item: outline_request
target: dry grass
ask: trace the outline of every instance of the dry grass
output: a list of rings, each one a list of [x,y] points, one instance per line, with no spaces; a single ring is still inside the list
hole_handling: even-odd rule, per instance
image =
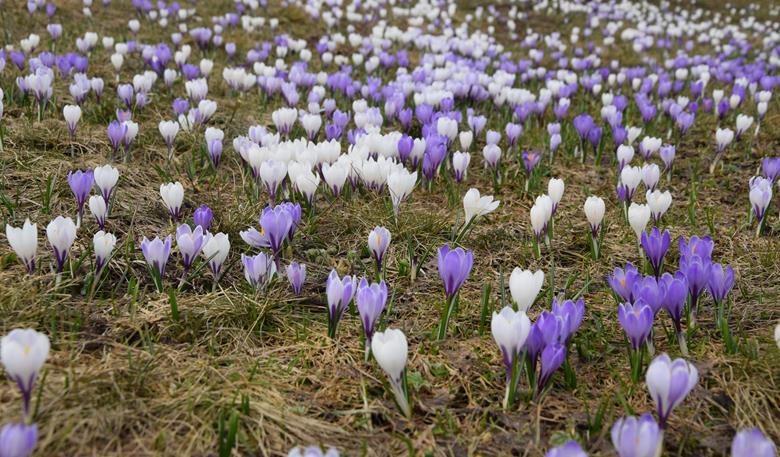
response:
[[[219,60],[211,78],[211,96],[221,105],[213,124],[226,130],[225,163],[216,178],[187,179],[183,163],[199,146],[198,139],[179,134],[176,164],[166,164],[156,122],[169,117],[171,96],[161,92],[139,117],[141,128],[130,164],[116,164],[123,174],[108,227],[121,241],[107,277],[92,300],[83,286],[90,260],[55,290],[46,253],[35,278],[26,277],[4,241],[0,247],[0,330],[30,326],[49,333],[53,344],[35,417],[42,431],[37,455],[112,456],[215,456],[219,418],[236,409],[241,410],[238,455],[282,455],[297,444],[333,445],[352,455],[537,455],[567,437],[577,437],[595,456],[612,455],[608,427],[619,415],[653,410],[644,384],[632,385],[616,308],[603,278],[613,267],[638,259],[634,235],[622,222],[614,198],[615,170],[611,167],[582,166],[563,153],[551,167],[541,166],[540,184],[549,176],[565,177],[567,190],[559,213],[553,250],[540,261],[532,257],[528,211],[540,188],[523,195],[521,177],[503,186],[496,194],[503,204],[463,242],[475,252],[475,267],[461,294],[460,309],[445,343],[435,344],[429,340],[438,318],[442,289],[433,258],[427,260],[414,283],[405,273],[408,240],[412,240],[418,255],[447,241],[461,210],[450,202],[440,182],[431,193],[417,190],[395,224],[388,217],[385,199],[369,194],[332,202],[321,197],[314,223],[305,224],[286,257],[307,263],[310,272],[302,298],[293,297],[285,283],[276,283],[267,294],[252,294],[244,283],[238,256],[248,251],[237,232],[255,223],[262,205],[249,203],[242,190],[243,174],[228,141],[254,123],[268,124],[273,106],[262,105],[257,94],[243,98],[232,124]],[[704,171],[712,146],[713,120],[700,119],[679,148],[673,181],[667,185],[676,200],[665,220],[674,237],[710,233],[716,241],[715,259],[733,265],[737,276],[731,325],[741,340],[739,354],[727,355],[716,331],[711,304],[705,301],[699,332],[690,340],[691,359],[700,370],[700,384],[674,414],[666,438],[668,455],[695,456],[724,455],[736,428],[756,425],[780,442],[780,358],[769,333],[779,318],[777,233],[755,240],[747,223],[747,183],[761,157],[777,153],[778,107],[774,103],[750,151],[743,142],[725,160],[725,168],[712,177]],[[587,313],[572,360],[579,386],[569,391],[559,379],[540,403],[522,403],[508,414],[500,409],[504,375],[498,351],[489,335],[478,335],[481,285],[492,284],[492,306],[499,307],[499,275],[519,266],[551,270],[554,262],[556,289],[568,284],[568,296],[586,288]],[[2,208],[3,219],[17,226],[27,216],[43,227],[56,215],[75,212],[65,176],[69,170],[103,164],[109,149],[104,128],[114,109],[115,83],[102,48],[93,55],[89,72],[107,79],[103,107],[88,102],[72,158],[63,120],[52,111],[38,124],[27,108],[7,101],[4,123],[7,130],[0,188],[14,209]],[[388,225],[394,236],[387,265],[393,305],[382,324],[402,328],[410,338],[414,420],[402,421],[382,387],[383,375],[375,365],[363,363],[359,320],[348,315],[335,342],[326,337],[324,279],[331,268],[360,275],[372,271],[364,240],[374,225]],[[214,207],[216,230],[229,233],[233,245],[228,273],[212,293],[208,274],[196,279],[178,297],[182,320],[172,321],[167,297],[155,293],[138,247],[141,237],[172,233],[157,190],[164,177],[153,166],[186,185],[186,215],[200,203]],[[67,27],[62,43],[70,43],[86,29],[121,37],[128,15],[114,7],[82,25],[77,0],[60,5],[59,20]],[[592,193],[609,199],[603,261],[590,260],[581,203]],[[292,35],[306,37],[311,45],[325,31],[297,9],[271,7]],[[15,40],[32,31],[45,35],[42,20],[12,6],[6,13],[6,29]],[[18,393],[9,382],[0,384],[0,412],[6,420],[18,419]],[[475,153],[467,185],[488,191],[492,184]],[[270,31],[254,38],[233,30],[225,34],[244,53],[253,41],[271,38]],[[87,256],[94,224],[89,220],[76,243],[73,257]],[[697,189],[696,221],[689,220],[686,202],[693,182]],[[523,146],[544,146],[537,126],[523,137]],[[659,334],[656,348],[678,356],[678,347]],[[591,428],[590,421],[602,404],[606,409],[603,428]],[[10,88],[17,73],[9,64],[0,79],[3,88]],[[48,208],[42,201],[47,177],[53,177],[54,189]],[[203,20],[230,3],[216,1],[203,9]],[[141,40],[158,40],[155,29],[144,22]],[[506,113],[493,114],[488,127],[502,128]],[[137,62],[127,62],[122,80],[141,70]],[[61,105],[68,88],[58,80],[56,91]],[[172,276],[180,273],[175,253],[170,265]],[[40,255],[49,249],[41,238]]]

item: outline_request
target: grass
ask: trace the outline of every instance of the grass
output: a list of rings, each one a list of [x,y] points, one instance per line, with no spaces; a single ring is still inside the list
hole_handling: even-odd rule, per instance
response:
[[[444,343],[431,342],[443,296],[434,256],[425,256],[452,237],[452,227],[463,219],[459,201],[452,202],[441,179],[430,193],[419,187],[403,206],[397,224],[389,214],[387,198],[367,192],[333,201],[320,188],[316,220],[303,226],[285,257],[308,264],[308,276],[302,297],[295,298],[282,280],[263,293],[251,293],[243,278],[239,256],[249,250],[237,233],[256,222],[263,203],[250,201],[242,188],[246,179],[229,141],[257,122],[267,126],[278,99],[263,105],[256,92],[243,97],[230,124],[232,104],[220,75],[224,60],[217,56],[208,96],[220,104],[212,124],[226,130],[223,163],[216,175],[204,168],[188,177],[187,162],[199,154],[201,137],[179,133],[175,161],[168,165],[156,123],[169,118],[172,96],[157,88],[152,104],[134,117],[141,127],[130,164],[114,163],[122,173],[107,228],[121,241],[93,297],[84,284],[90,270],[92,219],[86,221],[72,252],[73,262],[81,265],[55,289],[48,246],[40,239],[38,274],[28,278],[5,242],[0,243],[0,331],[29,326],[48,333],[53,344],[36,403],[40,437],[37,455],[215,456],[220,433],[232,414],[238,417],[235,455],[283,455],[296,444],[335,445],[349,455],[542,455],[548,447],[575,437],[595,456],[612,455],[608,427],[620,416],[654,409],[644,384],[632,385],[615,303],[603,278],[613,267],[639,261],[634,233],[622,222],[614,194],[615,168],[609,165],[580,164],[570,154],[575,142],[566,138],[552,166],[543,161],[531,192],[523,193],[522,171],[508,153],[503,159],[510,179],[494,193],[502,205],[462,242],[475,253],[475,269],[461,292],[460,307]],[[674,413],[665,439],[668,456],[724,456],[736,429],[755,425],[780,442],[780,387],[776,384],[780,357],[770,334],[779,318],[777,231],[757,240],[747,222],[747,182],[763,156],[777,154],[778,106],[773,100],[760,134],[749,149],[744,141],[731,149],[714,177],[705,171],[714,144],[715,120],[703,114],[679,145],[673,180],[660,186],[673,192],[674,202],[663,223],[675,237],[710,234],[716,241],[715,260],[733,265],[736,275],[731,326],[740,343],[737,354],[727,354],[715,328],[712,302],[704,300],[698,331],[689,341],[690,358],[700,370],[700,384]],[[38,124],[29,105],[20,103],[12,88],[17,72],[9,62],[0,80],[6,94],[4,155],[0,159],[3,221],[18,225],[27,217],[38,223],[40,238],[50,218],[76,212],[65,177],[69,170],[104,164],[110,149],[104,128],[113,116],[116,86],[106,50],[94,50],[89,73],[107,80],[102,106],[90,100],[77,130],[73,156],[60,110],[67,99],[67,84],[56,79],[57,106]],[[577,388],[567,388],[559,372],[550,391],[540,402],[521,402],[510,412],[500,410],[505,380],[499,352],[489,334],[479,335],[482,287],[491,284],[490,309],[500,309],[500,273],[506,278],[515,266],[553,271],[555,292],[567,285],[567,297],[584,290],[587,312],[570,360],[577,375]],[[409,380],[415,408],[412,421],[402,419],[382,386],[384,376],[375,363],[364,363],[359,319],[348,313],[335,341],[326,337],[325,277],[333,267],[341,274],[373,274],[365,239],[374,225],[386,225],[394,235],[386,265],[393,305],[380,324],[402,328],[410,340]],[[173,233],[157,191],[161,181],[178,178],[185,185],[185,216],[202,203],[214,208],[215,230],[229,233],[232,246],[226,274],[213,292],[209,274],[202,274],[175,295],[180,319],[172,319],[169,295],[155,292],[139,249],[140,237]],[[546,190],[546,178],[564,177],[567,189],[557,217],[552,251],[534,259],[528,213],[534,197]],[[129,14],[117,5],[83,22],[78,1],[70,0],[59,6],[58,21],[68,25],[59,47],[68,47],[85,29],[122,38]],[[591,193],[608,200],[602,261],[591,261],[582,204]],[[312,44],[326,31],[297,8],[272,5],[268,14],[281,17],[281,29]],[[6,32],[16,40],[35,30],[47,47],[43,19],[14,6],[5,13]],[[457,190],[459,199],[469,186],[491,191],[491,175],[480,166],[484,133],[473,147],[468,182]],[[0,384],[0,413],[8,420],[19,419],[18,394],[10,382]],[[274,33],[266,29],[255,38],[232,29],[224,34],[244,52],[257,40],[270,39]],[[543,149],[546,135],[537,124],[522,135],[521,146]],[[488,127],[501,131],[510,113],[483,105],[474,108],[490,114]],[[656,350],[679,356],[677,345],[656,326]],[[230,2],[216,2],[198,7],[203,22]],[[122,71],[123,83],[142,69],[137,59],[128,59]],[[160,41],[158,30],[144,21],[139,40]],[[422,265],[414,282],[410,277],[409,245]],[[168,286],[182,272],[175,252],[169,265]],[[550,301],[541,298],[531,312],[532,320]],[[664,136],[666,127],[652,124],[646,133]],[[542,31],[557,25],[555,16],[537,26]],[[691,213],[687,204],[693,182],[697,190]],[[771,206],[770,223],[777,224],[777,206]],[[563,130],[581,102],[576,98]],[[674,246],[666,265],[677,264]],[[548,281],[540,297],[553,295]]]

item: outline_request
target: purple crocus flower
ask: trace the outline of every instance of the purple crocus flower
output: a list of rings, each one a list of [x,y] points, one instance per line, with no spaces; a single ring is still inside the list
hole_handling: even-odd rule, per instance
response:
[[[413,138],[407,135],[402,135],[397,143],[397,147],[399,159],[402,163],[406,163],[409,157],[413,147],[414,143]]]
[[[541,393],[544,389],[555,372],[563,363],[565,361],[567,352],[566,348],[563,344],[555,343],[547,345],[541,354],[541,367],[537,384],[537,393]]]
[[[580,114],[573,119],[573,124],[580,138],[581,142],[585,142],[588,138],[588,134],[595,124],[593,119],[590,115],[586,114]]]
[[[573,336],[579,328],[584,318],[585,304],[583,297],[575,302],[572,300],[566,300],[561,302],[554,296],[552,306],[552,314],[564,321],[565,334],[561,335],[562,343],[567,346]]]
[[[662,233],[657,227],[654,227],[649,234],[646,232],[642,232],[641,239],[641,245],[650,263],[656,278],[660,277],[663,260],[671,243],[670,231],[666,230]]]
[[[602,133],[602,128],[595,126],[588,131],[588,140],[592,147],[594,151],[596,151],[601,141]]]
[[[169,234],[163,242],[159,237],[155,237],[152,241],[144,237],[141,243],[142,252],[148,265],[158,273],[161,280],[163,278],[165,270],[170,254],[172,242],[172,238]]]
[[[291,262],[286,268],[287,277],[293,290],[293,292],[296,296],[300,295],[302,287],[306,277],[306,264],[300,264],[297,262]]]
[[[573,440],[570,440],[564,444],[551,449],[545,454],[545,457],[587,457],[587,455],[578,442]]]
[[[532,174],[535,167],[538,163],[541,158],[541,154],[537,152],[531,151],[523,151],[522,155],[522,159],[529,177]]]
[[[471,250],[465,251],[462,248],[450,249],[449,244],[446,244],[438,250],[438,268],[439,274],[444,284],[445,292],[448,299],[454,297],[469,275],[473,265],[473,254]]]
[[[659,282],[652,276],[646,276],[634,283],[632,294],[637,302],[642,301],[651,307],[655,316],[659,312],[663,305],[665,292]]]
[[[633,350],[638,351],[646,342],[652,330],[654,313],[652,307],[640,299],[634,304],[628,303],[620,304],[618,308],[618,319],[625,332]]]
[[[107,128],[107,134],[113,150],[113,154],[116,154],[120,145],[123,143],[127,129],[126,125],[117,121],[112,121]]]
[[[661,430],[653,417],[651,413],[647,413],[638,418],[631,416],[623,417],[617,420],[612,427],[611,432],[612,443],[616,450],[619,457],[654,457],[660,454],[663,440]]]
[[[754,427],[749,429],[744,429],[738,432],[734,438],[731,447],[731,457],[777,457],[777,452],[774,443],[763,434],[759,429]]]
[[[30,457],[33,453],[38,441],[38,429],[36,424],[28,425],[21,423],[10,423],[3,426],[2,430],[0,430],[0,456],[5,457]]]
[[[213,217],[213,212],[207,205],[202,205],[196,209],[193,214],[193,220],[196,225],[201,227],[204,232],[208,232],[211,226],[212,221]]]
[[[260,224],[264,233],[268,238],[269,245],[273,252],[275,258],[278,264],[279,259],[279,255],[283,243],[289,234],[293,221],[289,212],[283,207],[279,205],[272,209],[269,207],[264,210],[260,218]]]
[[[77,227],[79,226],[82,218],[84,205],[89,195],[94,183],[94,175],[92,169],[88,169],[85,171],[77,170],[74,172],[69,172],[67,179],[69,185],[76,199],[78,207],[77,218]]]
[[[366,339],[366,344],[365,348],[367,356],[370,350],[371,342],[375,329],[375,327],[380,315],[384,309],[388,295],[388,290],[385,282],[375,283],[369,284],[365,278],[362,278],[358,286],[355,296],[355,302],[361,318]]]
[[[277,204],[277,207],[280,207],[286,210],[290,215],[292,222],[287,237],[288,242],[292,242],[295,233],[297,228],[301,223],[302,219],[302,211],[301,207],[299,203],[284,202]]]
[[[690,301],[690,325],[694,326],[698,308],[698,301],[701,294],[708,285],[713,244],[710,237],[700,238],[693,236],[687,245],[681,237],[679,244],[681,256],[680,259],[680,271],[685,275],[689,287]]]
[[[762,169],[764,176],[772,182],[775,182],[776,178],[780,175],[780,157],[767,157],[762,159]]]
[[[710,264],[707,287],[715,302],[719,304],[723,302],[730,291],[733,287],[735,281],[733,268],[729,265],[724,268],[722,264],[716,263]]]
[[[172,103],[172,108],[177,117],[183,115],[187,113],[190,105],[187,99],[180,98],[176,98]]]
[[[635,282],[641,279],[641,275],[632,263],[627,263],[625,269],[615,268],[612,275],[608,275],[608,282],[614,293],[623,300],[627,302],[633,302],[633,287]]]
[[[705,260],[708,264],[710,261],[712,252],[714,247],[714,243],[710,237],[706,236],[701,238],[693,235],[687,243],[683,237],[680,238],[678,242],[678,246],[680,253],[681,259],[687,257],[698,256]]]
[[[329,322],[329,328],[328,333],[331,338],[335,337],[338,324],[344,312],[354,296],[356,287],[356,281],[354,276],[345,276],[340,279],[336,270],[332,270],[327,279],[326,284],[326,292],[328,304]]]

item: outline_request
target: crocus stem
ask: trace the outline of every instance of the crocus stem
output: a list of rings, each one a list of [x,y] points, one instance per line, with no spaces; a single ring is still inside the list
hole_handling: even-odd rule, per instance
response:
[[[765,214],[758,222],[755,234],[756,238],[759,238],[761,235],[763,230],[764,222],[766,218]]]
[[[406,371],[404,370],[401,375],[401,379],[397,380],[391,380],[391,389],[394,395],[397,406],[403,415],[407,418],[411,418],[411,409],[408,397],[408,391],[406,388]]]
[[[441,341],[445,339],[447,333],[448,323],[456,305],[457,299],[457,293],[452,296],[447,298],[445,302],[438,331],[437,338],[438,341]]]
[[[535,257],[538,259],[541,259],[541,244],[537,236],[534,236],[534,239],[533,244]]]
[[[524,360],[525,356],[523,355],[520,356],[516,355],[513,358],[511,367],[508,368],[507,379],[507,383],[503,405],[504,410],[508,410],[514,403],[519,380],[523,367],[521,360]]]
[[[689,356],[688,355],[688,350],[685,333],[681,331],[677,331],[676,334],[677,332],[678,343],[680,348],[681,354],[685,357]]]
[[[591,233],[590,242],[591,240],[591,250],[592,256],[594,260],[598,260],[599,258],[599,245],[598,238]]]

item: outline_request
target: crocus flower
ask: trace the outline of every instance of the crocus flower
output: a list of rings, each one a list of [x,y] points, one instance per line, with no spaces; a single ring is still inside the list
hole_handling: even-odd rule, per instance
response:
[[[634,156],[634,148],[629,145],[624,145],[622,144],[617,147],[616,153],[618,164],[618,171],[620,171],[631,162]]]
[[[587,455],[578,442],[573,440],[570,440],[564,444],[550,449],[545,455],[545,457],[587,457]]]
[[[324,453],[321,448],[315,446],[311,446],[306,448],[298,447],[292,449],[287,455],[287,457],[340,457],[339,451],[334,448],[330,448]]]
[[[734,285],[734,272],[732,267],[728,265],[724,268],[722,264],[716,263],[710,264],[707,287],[716,303],[722,303]]]
[[[390,243],[391,237],[390,231],[384,227],[377,226],[369,233],[368,242],[368,246],[372,256],[374,259],[376,264],[377,274],[381,274],[383,259]]]
[[[214,235],[207,233],[204,237],[202,252],[203,257],[207,260],[210,269],[214,278],[215,283],[219,280],[222,267],[229,253],[230,244],[228,235],[220,232]]]
[[[462,248],[450,249],[449,244],[445,244],[438,252],[438,266],[439,274],[443,282],[446,296],[446,302],[443,309],[438,334],[438,339],[443,340],[446,334],[448,323],[455,306],[458,291],[468,277],[473,265],[473,254],[470,250],[465,252]]]
[[[761,166],[762,164],[762,171],[765,177],[774,183],[779,175],[780,177],[780,157],[767,157],[762,159]]]
[[[328,302],[329,324],[329,337],[335,338],[337,327],[340,320],[344,312],[351,301],[356,291],[357,285],[354,276],[345,276],[340,278],[335,270],[332,270],[327,279],[326,284],[326,293]]]
[[[37,224],[32,224],[27,218],[21,228],[12,227],[10,224],[6,224],[6,234],[9,244],[16,254],[16,255],[24,264],[29,274],[33,273],[35,269],[35,258],[37,250]]]
[[[537,395],[542,393],[555,372],[563,363],[565,361],[567,352],[566,348],[563,344],[555,343],[553,344],[548,344],[541,353],[541,367],[537,384]]]
[[[465,252],[462,248],[450,249],[449,244],[445,244],[438,252],[438,266],[439,274],[444,284],[445,292],[448,298],[455,296],[462,285],[469,276],[473,263],[473,253],[469,250]]]
[[[162,291],[162,280],[171,250],[172,238],[169,234],[164,241],[156,237],[152,241],[144,237],[141,243],[142,252],[148,265],[157,276],[154,278],[158,291]]]
[[[672,203],[672,194],[668,191],[661,191],[657,189],[653,191],[648,190],[646,193],[647,204],[650,209],[652,218],[656,223],[659,222],[670,207]]]
[[[664,297],[662,306],[669,314],[673,321],[681,352],[686,357],[688,353],[685,334],[682,330],[682,316],[686,303],[688,295],[688,284],[685,276],[682,272],[678,272],[673,276],[669,273],[664,273],[660,279],[659,284],[664,293]]]
[[[631,416],[623,417],[617,420],[613,425],[611,431],[612,443],[620,457],[655,457],[661,454],[663,443],[663,432],[651,414],[647,413],[638,418]]]
[[[628,209],[628,220],[631,227],[638,239],[641,243],[641,236],[645,229],[651,217],[651,212],[648,205],[644,204],[631,203]]]
[[[30,410],[30,402],[38,375],[49,354],[50,342],[47,336],[32,329],[14,329],[0,340],[0,359],[8,376],[16,383],[22,393],[23,401],[23,408],[25,416],[29,416]]]
[[[544,272],[540,270],[533,272],[530,270],[523,270],[517,267],[511,273],[509,281],[509,286],[512,299],[520,311],[527,312],[533,304],[537,297],[544,283]]]
[[[586,200],[583,209],[591,229],[591,245],[594,259],[598,259],[600,252],[600,236],[599,234],[604,215],[606,210],[604,200],[596,196],[589,196]]]
[[[116,238],[113,234],[104,232],[102,229],[94,234],[93,239],[93,245],[95,256],[95,271],[100,272],[106,264],[117,242]]]
[[[178,181],[174,183],[160,184],[160,194],[173,222],[178,222],[180,217],[181,209],[184,197],[184,190],[182,184]]]
[[[739,431],[732,442],[731,449],[731,457],[776,457],[777,451],[773,442],[768,438],[757,428],[750,428]]]
[[[766,214],[766,211],[771,201],[773,193],[772,188],[773,182],[760,176],[759,177],[755,177],[750,180],[750,188],[749,197],[752,209],[758,223],[757,226],[756,234],[760,236],[764,223],[764,218]]]
[[[369,284],[363,277],[357,287],[357,291],[354,298],[362,323],[366,340],[365,350],[367,359],[369,354],[372,339],[378,319],[385,307],[388,295],[388,290],[384,281]]]
[[[463,181],[466,176],[468,168],[470,161],[470,154],[467,152],[456,152],[453,154],[452,161],[453,169],[455,180],[459,183]]]
[[[525,167],[528,178],[532,175],[533,171],[541,158],[541,154],[537,152],[533,151],[523,151],[522,156],[522,160]]]
[[[176,136],[180,128],[179,122],[173,121],[160,121],[158,128],[160,133],[163,138],[167,148],[168,154],[168,161],[172,160],[173,156],[173,144]]]
[[[118,151],[119,147],[122,143],[125,137],[127,129],[126,125],[117,121],[112,121],[109,125],[107,129],[107,134],[112,147],[113,153],[115,156]]]
[[[698,372],[695,366],[680,357],[673,361],[665,353],[654,358],[647,369],[646,381],[650,394],[655,403],[660,427],[664,428],[673,409],[681,403],[698,382]]]
[[[561,319],[563,323],[562,331],[559,340],[567,347],[570,341],[581,325],[584,317],[585,307],[585,303],[583,298],[578,299],[576,302],[572,300],[560,300],[554,296],[551,311],[555,317]]]
[[[102,195],[94,195],[89,197],[89,207],[90,211],[95,218],[100,230],[104,230],[107,217],[108,209],[105,201]]]
[[[655,226],[648,235],[644,230],[641,235],[641,245],[650,263],[656,278],[660,277],[664,257],[671,243],[670,233],[667,229],[663,233]]]
[[[202,205],[196,209],[193,214],[193,221],[197,226],[201,227],[204,232],[208,232],[211,226],[212,221],[213,217],[213,212],[207,205]]]
[[[76,227],[80,227],[84,205],[91,191],[94,181],[93,171],[89,169],[85,171],[78,170],[74,172],[70,172],[67,177],[69,186],[76,199],[78,208],[77,214]]]
[[[467,191],[463,198],[464,218],[464,224],[468,225],[477,217],[486,215],[494,211],[499,205],[501,201],[494,200],[493,196],[481,196],[479,190],[472,188]]]
[[[659,149],[659,154],[664,164],[664,172],[671,170],[676,154],[676,150],[675,146],[671,145],[665,145]]]
[[[387,187],[390,194],[393,205],[394,217],[397,218],[399,212],[400,204],[409,197],[417,181],[417,172],[410,172],[403,168],[390,173],[387,178]]]
[[[12,424],[5,424],[0,432],[0,456],[5,457],[31,457],[36,446],[38,438],[38,429],[36,424],[29,425],[22,423]]]
[[[627,302],[634,302],[633,291],[634,283],[641,280],[641,275],[632,263],[627,263],[625,269],[615,268],[612,275],[607,275],[608,282],[614,293],[621,299]]]
[[[54,252],[57,265],[57,274],[63,271],[65,260],[72,245],[75,240],[77,228],[71,218],[67,217],[58,216],[47,225],[46,231],[48,240]]]
[[[295,295],[298,296],[300,295],[302,287],[306,277],[306,264],[300,264],[297,262],[292,262],[286,267],[286,271],[288,279]]]
[[[557,210],[559,204],[563,196],[565,185],[564,180],[556,178],[551,178],[548,183],[548,194],[552,201],[552,215],[554,216]]]
[[[260,216],[260,224],[264,233],[268,239],[269,245],[273,252],[277,263],[279,262],[279,256],[283,243],[288,236],[293,224],[293,220],[289,211],[280,204],[273,208],[266,208]]]
[[[649,336],[652,329],[653,321],[653,311],[651,307],[643,301],[639,300],[635,304],[627,303],[618,305],[618,319],[625,332],[634,352],[640,350]]]
[[[205,243],[203,228],[197,225],[194,231],[188,224],[182,224],[177,227],[176,234],[176,242],[182,261],[185,271],[189,270],[195,260],[200,253]]]
[[[408,418],[411,416],[411,408],[406,379],[406,366],[408,355],[408,343],[405,335],[401,330],[389,328],[383,332],[376,332],[372,339],[371,350],[376,360],[379,365],[387,375],[398,406],[402,413]]]
[[[244,269],[244,274],[247,281],[253,289],[258,290],[263,288],[271,279],[276,271],[275,264],[272,258],[263,253],[253,256],[249,256],[242,254],[241,258]]]
[[[106,164],[106,165],[95,167],[93,174],[95,183],[100,190],[107,206],[109,204],[111,195],[118,181],[119,175],[119,171],[110,165]]]
[[[709,252],[706,251],[706,244],[700,240],[697,244],[692,238],[688,246],[688,252],[684,251],[682,247],[684,243],[681,237],[680,245],[681,247],[680,270],[685,276],[689,287],[690,305],[689,325],[695,326],[699,300],[701,294],[707,286],[709,281],[710,266],[711,262],[709,256],[712,247],[709,247]],[[705,246],[700,248],[700,252],[694,253],[701,246]]]
[[[506,370],[506,379],[507,385],[503,405],[506,410],[513,402],[519,371],[516,364],[519,356],[531,329],[531,322],[524,311],[515,311],[509,307],[504,307],[500,313],[494,311],[491,322],[491,329],[493,337],[501,351]]]
[[[82,114],[81,109],[78,105],[66,105],[63,109],[63,116],[66,122],[68,128],[71,141],[73,140],[77,124],[80,119]]]

